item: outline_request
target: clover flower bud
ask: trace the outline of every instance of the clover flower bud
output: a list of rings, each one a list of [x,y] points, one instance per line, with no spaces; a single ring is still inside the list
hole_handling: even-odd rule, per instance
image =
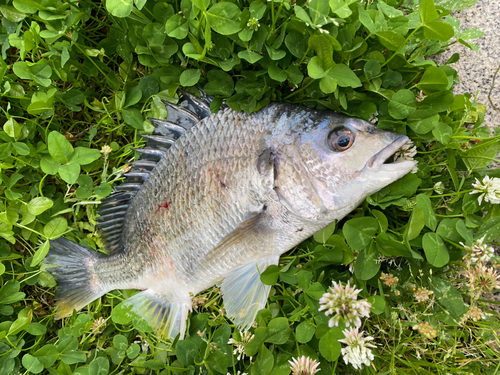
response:
[[[434,183],[433,190],[434,192],[439,195],[443,194],[444,191],[444,187],[442,182],[441,181]]]
[[[105,156],[109,155],[112,151],[112,149],[109,145],[105,145],[102,147],[100,152]]]
[[[255,31],[257,31],[260,26],[259,20],[257,18],[253,17],[252,19],[251,17],[247,23],[247,26],[251,29]]]
[[[292,375],[313,375],[320,371],[318,367],[320,363],[306,356],[303,356],[298,358],[292,358],[292,361],[289,361],[291,367]]]

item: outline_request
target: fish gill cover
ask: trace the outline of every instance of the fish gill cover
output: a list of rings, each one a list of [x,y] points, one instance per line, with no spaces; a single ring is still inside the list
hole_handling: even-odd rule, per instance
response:
[[[497,160],[500,136],[483,124],[485,107],[469,95],[453,95],[452,86],[457,76],[451,65],[456,57],[439,67],[429,58],[455,41],[475,49],[472,39],[482,35],[478,30],[460,30],[459,21],[448,12],[472,5],[475,1],[386,1],[360,2],[351,0],[222,2],[184,0],[180,2],[130,1],[81,2],[0,0],[0,62],[2,125],[0,152],[1,181],[0,242],[0,373],[91,374],[132,373],[250,373],[254,374],[323,373],[399,373],[428,374],[463,371],[492,374],[498,371],[499,321],[492,294],[499,289],[498,260],[492,248],[500,236],[500,171],[487,168]],[[275,101],[328,109],[375,122],[378,128],[407,135],[414,143],[405,145],[395,157],[419,161],[413,173],[373,194],[341,222],[329,226],[281,257],[278,264],[261,271],[260,280],[270,287],[270,297],[249,331],[239,332],[225,312],[220,290],[214,287],[194,297],[185,339],[172,342],[158,337],[140,316],[132,314],[122,301],[137,292],[128,290],[112,291],[64,320],[54,320],[55,281],[43,262],[52,241],[62,236],[99,252],[105,248],[96,226],[98,204],[112,193],[112,187],[120,184],[145,141],[138,135],[153,133],[151,118],[162,119],[168,115],[163,101],[177,103],[180,87],[197,96],[197,85],[214,98],[209,107],[215,113],[224,102],[232,109],[252,113]]]

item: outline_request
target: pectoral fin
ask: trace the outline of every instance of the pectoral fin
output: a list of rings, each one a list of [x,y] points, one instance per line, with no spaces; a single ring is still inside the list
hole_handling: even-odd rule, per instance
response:
[[[250,327],[254,321],[258,311],[264,308],[270,291],[270,286],[263,284],[260,279],[260,275],[269,265],[278,263],[279,257],[272,257],[245,264],[234,269],[230,272],[220,285],[221,290],[223,294],[224,306],[228,316],[233,320],[234,324],[242,329],[246,329]]]

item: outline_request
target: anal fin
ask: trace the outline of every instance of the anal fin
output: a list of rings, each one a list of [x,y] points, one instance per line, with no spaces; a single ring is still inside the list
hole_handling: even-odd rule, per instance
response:
[[[271,257],[242,265],[232,270],[222,282],[220,286],[223,297],[225,310],[235,325],[241,329],[248,329],[254,321],[258,311],[264,308],[270,291],[270,286],[263,284],[260,279],[260,273],[264,272],[269,265],[278,263],[279,257]]]
[[[174,339],[179,333],[181,341],[184,337],[186,328],[186,321],[189,313],[192,309],[190,300],[183,302],[170,302],[167,297],[154,292],[150,290],[146,290],[135,295],[126,300],[124,304],[133,306],[132,311],[142,317],[161,337]]]

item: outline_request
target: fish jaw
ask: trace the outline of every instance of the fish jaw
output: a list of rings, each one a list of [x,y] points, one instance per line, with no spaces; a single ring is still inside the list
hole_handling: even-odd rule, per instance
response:
[[[393,163],[385,164],[384,162],[388,159],[403,145],[408,141],[408,137],[404,135],[398,135],[396,139],[391,143],[369,159],[365,166],[359,173],[358,177],[350,183],[344,186],[342,190],[342,200],[336,202],[339,209],[336,213],[336,219],[342,218],[353,210],[366,199],[366,197],[377,192],[386,186],[398,180],[410,172],[417,163],[411,160],[400,160]],[[364,194],[360,195],[358,190],[363,190]]]
[[[383,173],[383,179],[386,180],[390,179],[394,182],[408,173],[415,167],[416,163],[414,160],[407,160],[401,159],[392,163],[385,164],[385,162],[399,150],[404,144],[408,142],[409,138],[404,135],[399,135],[393,142],[369,159],[362,173],[367,173],[371,175],[376,174],[380,177],[379,173]]]

